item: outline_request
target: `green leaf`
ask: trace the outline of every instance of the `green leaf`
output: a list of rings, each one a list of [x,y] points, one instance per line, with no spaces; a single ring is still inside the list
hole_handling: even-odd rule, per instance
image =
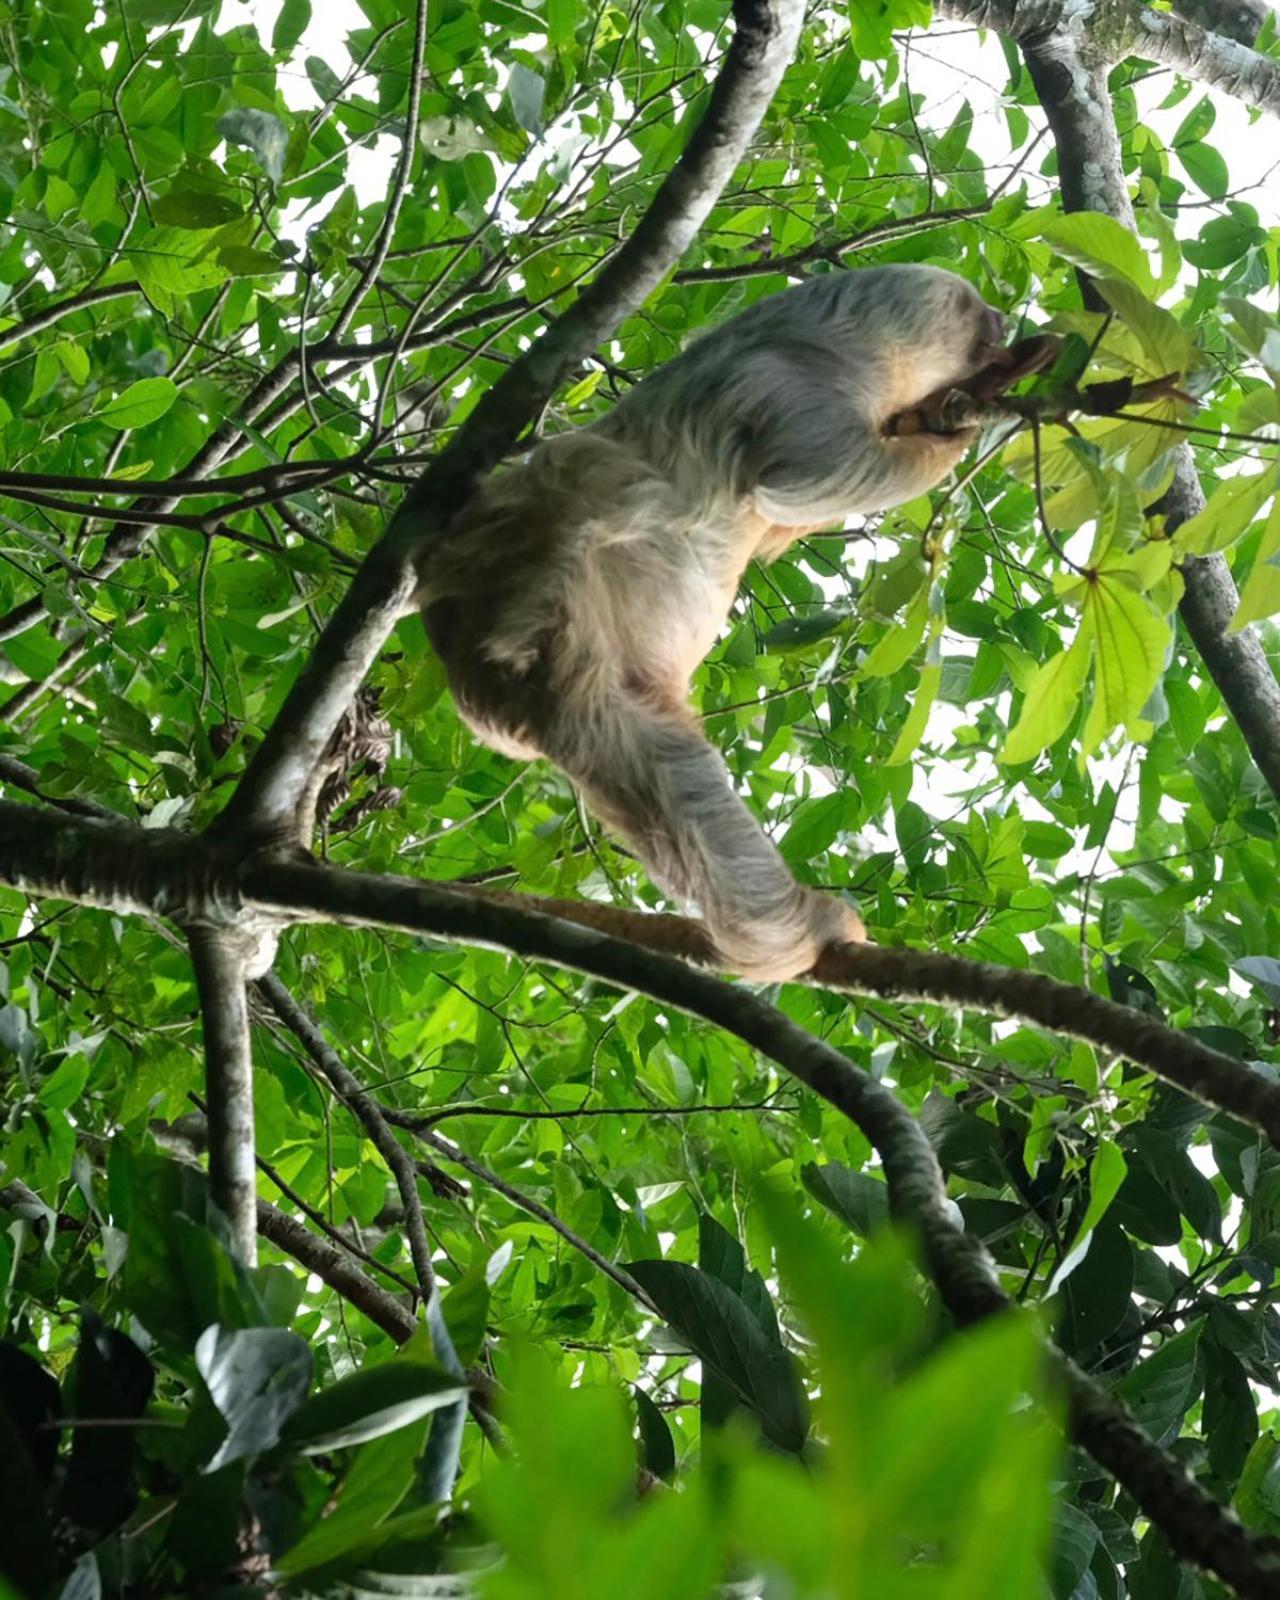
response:
[[[900,625],[891,626],[863,660],[860,669],[861,675],[868,678],[886,677],[899,670],[913,655],[922,641],[929,614],[931,582],[927,581],[916,594]]]
[[[342,91],[342,82],[338,75],[327,61],[320,56],[310,55],[305,58],[304,66],[309,80],[322,104],[330,104],[340,99]]]
[[[1224,296],[1221,302],[1223,309],[1232,313],[1225,325],[1235,342],[1249,355],[1253,357],[1274,376],[1280,376],[1280,325],[1275,318],[1242,298]]]
[[[321,1568],[357,1548],[398,1508],[415,1484],[418,1463],[427,1436],[428,1420],[424,1418],[358,1446],[338,1489],[336,1502],[321,1521],[314,1522],[297,1542],[272,1564],[282,1576],[291,1578]]]
[[[511,65],[508,81],[508,92],[515,121],[527,133],[536,138],[541,132],[545,82],[539,73],[517,61]]]
[[[467,1388],[428,1361],[402,1358],[364,1369],[342,1379],[311,1397],[293,1417],[285,1441],[305,1454],[318,1454],[360,1443],[407,1426],[432,1411],[466,1398]]]
[[[1203,555],[1228,548],[1244,534],[1276,492],[1277,476],[1275,468],[1269,466],[1260,473],[1248,476],[1235,476],[1217,484],[1201,511],[1177,528],[1171,542],[1178,555]]]
[[[1068,649],[1052,657],[1039,668],[1025,696],[1019,721],[1009,734],[999,754],[999,761],[1012,765],[1031,760],[1060,737],[1078,708],[1080,694],[1092,657],[1092,642],[1087,630],[1082,628]]]
[[[886,1184],[865,1172],[855,1172],[838,1161],[824,1164],[808,1163],[801,1169],[802,1180],[807,1191],[858,1235],[865,1237],[886,1225],[889,1219],[889,1193]]]
[[[826,607],[804,615],[789,617],[767,629],[761,637],[761,647],[767,651],[799,650],[829,637],[848,623],[850,614],[845,607]]]
[[[931,663],[923,667],[908,715],[901,728],[897,739],[886,761],[886,766],[893,767],[909,760],[922,739],[941,682],[942,668],[940,663]]]
[[[1203,1325],[1197,1324],[1165,1340],[1156,1351],[1116,1384],[1116,1392],[1128,1405],[1139,1423],[1156,1442],[1161,1442],[1175,1431],[1197,1397],[1201,1388],[1199,1348]]]
[[[1051,1291],[1059,1294],[1065,1311],[1067,1348],[1083,1357],[1116,1331],[1131,1308],[1134,1283],[1134,1250],[1120,1225],[1106,1219],[1076,1240],[1068,1256],[1051,1281]]]
[[[839,793],[806,799],[795,810],[781,845],[783,854],[789,861],[798,862],[810,860],[826,851],[849,825],[856,812],[856,800],[847,793]]]
[[[117,395],[105,401],[94,414],[96,420],[119,430],[140,428],[155,422],[169,411],[177,396],[177,386],[168,377],[154,377],[139,380]]]
[[[90,1064],[86,1056],[79,1052],[65,1058],[51,1074],[41,1082],[38,1092],[38,1099],[46,1109],[54,1111],[66,1111],[80,1098],[88,1079]]]
[[[1241,1474],[1259,1431],[1257,1407],[1246,1371],[1238,1357],[1220,1346],[1216,1340],[1205,1340],[1205,1385],[1202,1422],[1207,1441],[1210,1467],[1218,1478],[1227,1483],[1234,1483]]]
[[[81,385],[85,384],[90,376],[91,367],[89,353],[80,345],[70,340],[60,340],[54,347],[55,353],[71,381]]]
[[[1241,591],[1240,600],[1228,631],[1235,633],[1252,622],[1262,620],[1280,612],[1280,501],[1274,501],[1266,528],[1259,542],[1250,571]]]
[[[663,1481],[674,1482],[676,1475],[676,1453],[671,1431],[662,1412],[645,1391],[637,1387],[633,1390],[641,1441],[643,1463],[647,1470]]]
[[[1104,277],[1095,280],[1098,290],[1116,313],[1139,338],[1150,360],[1152,373],[1159,376],[1172,374],[1185,375],[1194,369],[1197,364],[1195,340],[1170,313],[1155,305],[1146,294],[1126,280]]]
[[[218,250],[218,263],[232,275],[243,276],[275,275],[287,270],[287,264],[269,252],[242,245],[227,245]]]
[[[1118,273],[1147,295],[1153,294],[1155,286],[1146,253],[1137,237],[1127,228],[1110,216],[1096,211],[1080,211],[1053,218],[1042,227],[1040,234],[1063,258],[1097,278],[1108,278]]]
[[[1220,200],[1226,195],[1230,187],[1229,171],[1222,155],[1214,148],[1199,142],[1176,146],[1174,153],[1194,184],[1211,199]]]
[[[1171,640],[1170,623],[1130,581],[1130,575],[1122,566],[1099,570],[1085,590],[1084,618],[1096,643],[1095,695],[1081,735],[1082,757],[1091,753],[1111,729],[1137,720],[1162,672]]]
[[[736,1398],[759,1417],[768,1437],[780,1448],[797,1453],[803,1446],[808,1432],[807,1407],[790,1357],[779,1341],[770,1337],[739,1296],[722,1282],[686,1263],[662,1259],[632,1262],[628,1268],[646,1290],[662,1315],[700,1357],[732,1390]]]
[[[152,202],[152,216],[157,223],[187,230],[210,230],[235,220],[244,214],[242,205],[230,191],[214,190],[178,184]]]
[[[1259,1436],[1249,1451],[1240,1476],[1235,1498],[1235,1509],[1248,1525],[1274,1537],[1280,1535],[1280,1439],[1269,1430]]]
[[[274,26],[271,43],[273,51],[279,54],[287,54],[297,45],[312,19],[312,0],[284,0]]]
[[[563,403],[566,409],[573,409],[581,405],[596,393],[605,375],[604,368],[596,368],[588,373],[566,391],[563,397]]]
[[[209,240],[192,230],[158,227],[147,232],[139,243],[128,250],[128,259],[148,300],[164,315],[171,315],[193,294],[222,282],[227,275],[217,262]]]
[[[227,1436],[203,1469],[208,1474],[233,1461],[264,1453],[277,1443],[285,1425],[305,1400],[311,1383],[312,1361],[309,1345],[298,1336],[280,1328],[226,1329],[215,1324],[203,1332],[195,1347],[196,1364],[210,1396],[227,1425]]]
[[[1126,1160],[1119,1146],[1111,1141],[1102,1141],[1091,1159],[1089,1166],[1089,1202],[1076,1237],[1084,1237],[1094,1228],[1106,1213],[1126,1177],[1128,1169]]]

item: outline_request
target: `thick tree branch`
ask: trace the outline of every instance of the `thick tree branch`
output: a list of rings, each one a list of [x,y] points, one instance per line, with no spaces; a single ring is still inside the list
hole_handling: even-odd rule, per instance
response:
[[[1078,39],[1068,33],[1045,42],[1033,33],[1024,38],[1023,52],[1055,141],[1064,210],[1105,212],[1136,232],[1101,48],[1092,34]],[[1227,632],[1239,598],[1226,558],[1216,555],[1188,560],[1182,567],[1185,590],[1179,614],[1272,793],[1280,800],[1280,687],[1254,629]],[[1170,533],[1205,505],[1189,445],[1181,444],[1174,453],[1175,477],[1161,505]],[[1088,279],[1080,279],[1085,303],[1101,310],[1101,302]]]
[[[954,1225],[938,1160],[919,1125],[884,1085],[856,1070],[842,1054],[751,993],[674,960],[550,917],[409,880],[377,879],[335,869],[262,859],[245,870],[245,905],[277,916],[287,909],[356,925],[381,925],[445,935],[559,963],[628,987],[733,1032],[857,1123],[881,1157],[895,1214],[919,1231],[929,1271],[953,1317],[964,1323],[1004,1310],[1008,1303],[983,1244]],[[1166,1535],[1176,1553],[1218,1574],[1249,1600],[1280,1596],[1280,1567],[1270,1541],[1253,1539],[1175,1460],[1160,1450],[1104,1389],[1061,1356],[1057,1361],[1069,1397],[1073,1436],[1127,1489]],[[167,838],[0,802],[0,880],[37,890],[44,872],[56,877],[62,895],[76,882],[97,905],[105,903],[101,886],[89,888],[91,858],[124,850],[130,837],[144,856],[154,841],[163,860],[177,870],[172,840],[180,839],[198,863],[185,881],[207,882],[207,845],[179,835]],[[278,1009],[270,978],[264,987],[278,1013],[336,1086],[350,1075],[286,991]],[[903,965],[895,991],[908,990],[914,952],[869,952],[883,976],[897,959]],[[160,875],[154,867],[130,877],[131,894]],[[223,882],[214,898],[225,907],[232,905],[234,884]],[[1247,1080],[1238,1064],[1207,1050],[1206,1055]],[[1178,1045],[1179,1036],[1159,1027],[1155,1037]],[[1078,1000],[1081,992],[1067,985],[1051,985]],[[1145,1032],[1158,1026],[1134,1014]]]
[[[113,299],[141,294],[141,286],[135,280],[113,285],[100,285],[72,293],[67,298],[46,305],[14,325],[0,331],[0,351],[24,339],[38,335],[64,318],[94,305]]]
[[[1171,0],[1171,10],[1177,15],[1207,30],[1247,46],[1254,44],[1271,10],[1265,0]]]
[[[417,1324],[413,1314],[397,1299],[378,1285],[353,1263],[348,1255],[315,1235],[301,1222],[260,1198],[256,1208],[258,1228],[262,1235],[313,1273],[389,1335],[396,1343],[404,1343],[411,1337]]]
[[[411,492],[339,605],[219,823],[222,832],[284,838],[295,825],[298,802],[340,718],[396,621],[409,605],[416,583],[414,561],[430,531],[442,527],[468,496],[477,476],[497,464],[570,368],[588,354],[651,292],[688,246],[741,159],[792,54],[803,14],[802,0],[735,0],[736,33],[704,116],[628,240],[579,298],[490,389],[442,454]]]
[[[246,963],[244,946],[233,930],[192,927],[187,937],[199,996],[204,1038],[208,1129],[208,1166],[212,1198],[228,1219],[234,1247],[246,1265],[255,1265],[257,1240],[254,1123],[249,1025],[245,984]]]
[[[29,892],[122,912],[166,915],[186,924],[220,917],[246,927],[313,921],[396,928],[499,949],[569,967],[651,993],[651,982],[676,983],[677,972],[701,983],[705,976],[670,958],[670,951],[707,965],[711,952],[703,924],[676,917],[617,911],[597,904],[496,894],[264,855],[243,863],[221,860],[216,847],[189,835],[80,818],[0,799],[0,881]],[[1241,1063],[1141,1013],[1044,975],[912,950],[852,945],[823,956],[812,980],[848,992],[969,1007],[1024,1020],[1125,1056],[1155,1075],[1260,1130],[1280,1149],[1280,1085]],[[749,992],[706,977],[718,994],[750,1000]]]
[[[994,30],[1024,46],[1091,56],[1105,66],[1132,56],[1161,63],[1188,77],[1271,114],[1280,116],[1280,62],[1185,19],[1156,9],[1142,0],[940,0],[937,10],[940,16]]]

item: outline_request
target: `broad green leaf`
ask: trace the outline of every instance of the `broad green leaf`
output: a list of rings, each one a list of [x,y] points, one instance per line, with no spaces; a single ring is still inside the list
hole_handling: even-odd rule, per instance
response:
[[[786,618],[767,630],[759,641],[765,650],[799,650],[828,637],[848,623],[850,612],[841,606],[820,609],[807,615]]]
[[[508,81],[508,93],[516,123],[533,137],[539,136],[542,129],[542,114],[545,86],[542,76],[519,61],[511,65]]]
[[[1199,1394],[1200,1384],[1199,1344],[1204,1324],[1198,1323],[1166,1339],[1156,1350],[1116,1384],[1116,1391],[1127,1404],[1140,1424],[1158,1443],[1176,1429]]]
[[[1103,1140],[1089,1163],[1089,1202],[1077,1233],[1077,1238],[1088,1235],[1104,1216],[1127,1174],[1127,1163],[1119,1145]]]
[[[1109,277],[1119,273],[1147,295],[1155,291],[1147,255],[1140,242],[1130,230],[1108,215],[1094,211],[1081,211],[1055,217],[1041,228],[1040,236],[1048,241],[1059,255],[1098,278]]]
[[[66,1057],[39,1086],[38,1097],[40,1104],[49,1110],[68,1110],[79,1098],[88,1080],[90,1064],[86,1056],[77,1052]]]
[[[173,315],[193,294],[223,282],[227,273],[217,262],[210,240],[191,230],[171,227],[156,227],[144,234],[139,242],[129,247],[127,255],[144,293],[153,306],[165,316]]]
[[[1018,723],[1010,732],[999,754],[999,761],[1012,765],[1031,760],[1060,737],[1078,708],[1080,694],[1094,652],[1089,629],[1082,626],[1069,648],[1052,657],[1042,665],[1026,694]]]
[[[1175,374],[1185,376],[1197,366],[1198,360],[1194,337],[1168,312],[1162,309],[1131,283],[1121,279],[1102,277],[1095,280],[1097,288],[1115,312],[1139,338],[1150,360],[1152,376]]]
[[[321,104],[328,104],[339,99],[342,91],[342,81],[329,63],[323,57],[308,55],[303,66]]]
[[[1270,466],[1258,474],[1228,478],[1216,487],[1201,510],[1176,530],[1170,542],[1180,555],[1204,555],[1228,548],[1242,536],[1276,492],[1277,476],[1275,468]]]
[[[337,1492],[336,1503],[322,1520],[314,1523],[273,1565],[283,1577],[292,1577],[325,1566],[359,1544],[397,1509],[415,1483],[417,1464],[427,1436],[428,1418],[423,1418],[358,1446]]]
[[[278,53],[287,54],[296,46],[310,23],[312,14],[312,0],[284,0],[274,26],[271,42],[272,49]]]
[[[1273,375],[1280,375],[1280,325],[1275,318],[1243,298],[1224,296],[1221,302],[1222,307],[1231,314],[1225,325],[1232,337],[1247,354],[1253,357]]]
[[[808,1432],[807,1408],[790,1355],[776,1338],[771,1338],[739,1296],[721,1281],[685,1263],[663,1259],[632,1262],[628,1268],[657,1305],[659,1312],[731,1389],[738,1401],[757,1415],[770,1439],[781,1448],[795,1452],[801,1450]]]
[[[1081,736],[1081,757],[1091,754],[1108,732],[1139,717],[1165,665],[1171,637],[1169,622],[1135,586],[1130,572],[1100,570],[1086,588],[1084,600],[1084,619],[1095,642],[1095,693]]]
[[[227,1425],[227,1435],[203,1470],[210,1474],[228,1463],[266,1452],[278,1442],[286,1424],[304,1402],[311,1384],[312,1360],[309,1345],[297,1335],[278,1328],[225,1329],[215,1324],[203,1332],[195,1347],[196,1364],[210,1396]]]
[[[1190,178],[1210,199],[1219,200],[1225,196],[1230,186],[1229,171],[1225,160],[1218,150],[1199,141],[1175,147],[1175,154]]]
[[[563,397],[563,403],[568,410],[581,405],[595,394],[605,375],[604,368],[596,368],[588,373],[566,391]]]
[[[292,1418],[285,1441],[305,1454],[318,1454],[364,1442],[409,1425],[430,1412],[466,1398],[467,1388],[429,1362],[419,1359],[401,1358],[363,1369],[344,1378],[312,1396]]]
[[[82,385],[88,381],[91,369],[90,358],[87,351],[79,344],[69,340],[60,340],[55,347],[55,352],[63,367],[73,382]]]
[[[138,380],[121,393],[106,401],[95,413],[95,419],[117,429],[134,429],[146,426],[164,416],[173,404],[177,395],[177,388],[174,382],[165,376]]]
[[[856,812],[856,799],[844,791],[829,795],[810,798],[802,802],[793,813],[780,847],[789,861],[797,862],[809,860],[825,851],[848,826]]]
[[[244,208],[231,192],[183,185],[180,181],[165,194],[152,202],[151,213],[157,223],[187,230],[211,230],[234,220],[243,215]]]
[[[929,612],[931,582],[927,580],[917,593],[901,623],[891,626],[871,650],[861,664],[860,671],[863,676],[873,678],[888,676],[900,669],[912,656],[922,641]]]
[[[802,1168],[802,1179],[808,1192],[857,1234],[864,1238],[886,1225],[889,1219],[889,1192],[885,1183],[864,1172],[856,1172],[839,1162],[821,1164],[811,1163]]]

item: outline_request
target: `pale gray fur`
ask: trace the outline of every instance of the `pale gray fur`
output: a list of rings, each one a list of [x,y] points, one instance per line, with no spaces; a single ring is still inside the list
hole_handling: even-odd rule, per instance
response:
[[[778,555],[803,529],[902,503],[939,482],[967,447],[969,436],[884,437],[887,419],[981,368],[1000,333],[1000,318],[963,279],[925,266],[893,266],[825,276],[760,302],[645,379],[602,421],[540,444],[526,460],[488,479],[445,536],[424,552],[421,599],[427,628],[444,659],[462,714],[482,738],[510,754],[546,754],[579,784],[592,808],[631,843],[655,879],[680,900],[698,904],[728,965],[752,977],[783,978],[807,969],[824,946],[862,935],[857,919],[842,901],[798,884],[729,783],[722,761],[702,737],[686,703],[689,676],[715,640],[749,559]]]

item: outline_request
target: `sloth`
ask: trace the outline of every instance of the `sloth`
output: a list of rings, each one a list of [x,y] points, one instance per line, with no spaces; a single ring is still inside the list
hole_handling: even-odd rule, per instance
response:
[[[760,301],[639,382],[602,420],[540,442],[529,455],[489,477],[420,558],[418,604],[463,719],[483,742],[515,758],[547,757],[572,779],[597,817],[631,847],[662,891],[702,913],[725,969],[765,982],[806,973],[827,946],[865,939],[861,921],[843,897],[797,882],[741,798],[688,703],[690,677],[726,621],[742,574],[752,558],[771,561],[802,535],[906,502],[940,483],[974,442],[978,425],[944,426],[936,406],[954,388],[990,397],[1022,373],[1013,352],[1002,347],[1005,320],[963,278],[925,265],[893,265],[824,275]]]

